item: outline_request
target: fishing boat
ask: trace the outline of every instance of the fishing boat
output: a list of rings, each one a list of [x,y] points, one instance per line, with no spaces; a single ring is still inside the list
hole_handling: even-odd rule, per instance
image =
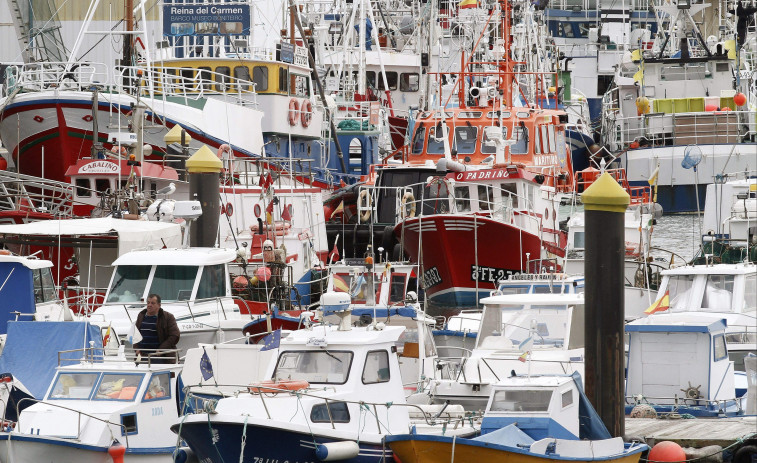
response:
[[[576,461],[637,462],[642,453],[649,448],[643,443],[625,443],[621,437],[612,437],[584,393],[580,376],[575,374],[571,376],[514,376],[503,378],[492,386],[482,422],[481,435],[473,438],[425,435],[418,433],[388,436],[386,440],[397,458],[404,463],[427,463],[457,461]]]
[[[169,425],[178,418],[176,376],[181,367],[176,364],[135,363],[133,358],[127,358],[123,353],[113,356],[104,356],[102,348],[78,349],[79,361],[72,365],[59,365],[43,399],[22,411],[14,430],[0,432],[0,448],[5,462],[54,461],[63,463],[104,462],[111,461],[119,455],[126,461],[170,461],[176,446],[175,436],[169,431]]]
[[[185,416],[171,427],[200,460],[212,462],[263,459],[306,461],[338,458],[350,462],[376,461],[393,456],[382,441],[389,434],[407,432],[414,426],[436,434],[470,435],[474,430],[464,412],[453,407],[446,411],[435,408],[436,425],[429,425],[423,407],[406,403],[395,345],[406,328],[397,326],[386,326],[379,321],[360,327],[352,327],[348,294],[331,294],[321,298],[325,317],[335,312],[340,318],[340,325],[320,324],[293,332],[268,346],[279,348],[278,358],[270,364],[266,376],[270,379],[241,388],[235,396],[221,399],[211,407],[210,412]],[[457,417],[448,423],[444,416]]]

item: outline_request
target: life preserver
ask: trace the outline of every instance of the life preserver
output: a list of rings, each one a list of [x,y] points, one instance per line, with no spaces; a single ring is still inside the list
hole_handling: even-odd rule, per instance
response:
[[[370,220],[372,211],[371,209],[372,205],[372,199],[367,189],[365,189],[360,192],[358,200],[359,209],[364,209],[360,216],[360,222],[367,222]]]
[[[288,391],[296,391],[306,389],[310,386],[309,382],[302,380],[283,380],[277,381],[269,380],[265,380],[250,385],[248,389],[250,393],[254,394],[261,393],[266,393],[275,394]]]
[[[401,200],[401,207],[400,214],[403,219],[406,217],[411,218],[415,216],[416,212],[416,207],[414,195],[410,192],[406,192],[403,196]]]
[[[299,102],[294,98],[290,99],[289,108],[288,118],[290,126],[294,126],[297,124],[299,108]]]
[[[312,105],[310,100],[304,99],[301,106],[301,122],[303,127],[306,128],[309,126],[312,119]]]

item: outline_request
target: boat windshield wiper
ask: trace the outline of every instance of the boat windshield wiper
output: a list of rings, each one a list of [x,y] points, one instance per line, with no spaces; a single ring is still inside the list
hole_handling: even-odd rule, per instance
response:
[[[342,363],[342,360],[338,358],[338,357],[331,353],[327,350],[323,351],[329,356],[333,358],[339,362]]]

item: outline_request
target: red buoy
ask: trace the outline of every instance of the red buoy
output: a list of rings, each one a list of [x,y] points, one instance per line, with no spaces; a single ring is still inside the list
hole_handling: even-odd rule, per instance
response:
[[[738,93],[734,95],[733,99],[736,106],[742,106],[746,103],[747,99],[745,95],[742,93]]]
[[[668,463],[683,462],[686,460],[686,454],[679,444],[669,441],[663,441],[656,444],[649,453],[647,460],[650,462],[664,462]]]
[[[124,458],[126,447],[118,442],[113,443],[108,449],[108,453],[111,457],[114,463],[124,463]]]

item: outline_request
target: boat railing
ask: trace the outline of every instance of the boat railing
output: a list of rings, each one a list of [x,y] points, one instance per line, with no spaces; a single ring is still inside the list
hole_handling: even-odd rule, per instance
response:
[[[274,186],[277,190],[281,188],[286,189],[289,184],[296,188],[300,185],[305,186],[304,178],[312,179],[317,170],[314,166],[314,160],[305,158],[290,158],[268,157],[242,158],[236,157],[231,159],[223,159],[225,169],[223,173],[225,182],[230,188],[256,188],[260,186],[261,176],[266,175],[272,170],[280,174],[274,175]],[[282,184],[281,180],[288,180],[288,185]],[[273,139],[268,143],[277,143],[278,139]]]
[[[735,397],[730,399],[709,399],[702,397],[681,397],[676,394],[672,396],[656,397],[648,396],[637,394],[638,395],[625,396],[625,401],[626,405],[638,405],[643,404],[663,406],[671,406],[675,409],[679,407],[698,406],[705,406],[708,408],[717,409],[720,413],[725,413],[729,405],[736,405],[738,412],[742,411],[742,407],[741,400]]]
[[[73,218],[73,208],[74,186],[69,183],[59,182],[7,171],[0,171],[0,210],[15,211],[38,212],[48,213],[57,218]]]
[[[671,113],[652,113],[639,116],[608,118],[609,124],[604,128],[612,150],[650,146],[659,146],[701,144],[739,143],[757,134],[757,125],[750,111],[712,111],[706,112]]]
[[[93,316],[93,312],[105,302],[105,298],[106,288],[96,288],[84,286],[66,286],[60,288],[64,295],[63,300],[68,306],[73,313],[82,315]]]
[[[190,105],[195,101],[208,97],[230,99],[234,104],[257,107],[257,95],[255,91],[255,83],[247,79],[206,69],[167,67],[116,66],[115,70],[116,76],[116,87],[119,91],[134,95],[138,94],[144,97],[153,95],[159,98],[167,98],[176,99],[186,105]]]
[[[71,365],[72,363],[102,363],[111,359],[119,361],[124,361],[147,364],[149,366],[153,364],[179,364],[179,349],[139,349],[139,354],[134,350],[121,353],[114,349],[106,347],[88,347],[84,348],[59,351],[57,355],[58,366]]]
[[[65,62],[39,62],[20,65],[11,65],[6,70],[5,96],[9,95],[18,88],[28,91],[39,91],[51,89],[72,90],[85,90],[95,85],[105,87],[110,80],[109,68],[103,63],[80,63],[72,64]]]
[[[348,131],[353,130],[370,130],[370,125],[379,125],[379,111],[381,107],[380,102],[376,101],[367,101],[341,100],[337,102],[337,110],[333,114],[334,121],[337,129]]]
[[[77,430],[75,439],[80,441],[82,430],[82,416],[107,424],[113,441],[122,436],[125,440],[125,444],[128,449],[129,445],[128,433],[124,424],[120,423],[116,423],[104,418],[99,417],[79,410],[49,401],[41,400],[29,397],[26,397],[19,400],[15,405],[18,419],[16,429],[17,432],[21,430],[21,420],[22,416],[21,409],[21,405],[26,401],[43,404],[47,406],[54,407],[76,413],[78,418],[77,423]],[[120,437],[114,434],[110,427],[111,425],[120,429]],[[4,406],[3,411],[3,423],[5,420],[5,412],[6,408]]]

